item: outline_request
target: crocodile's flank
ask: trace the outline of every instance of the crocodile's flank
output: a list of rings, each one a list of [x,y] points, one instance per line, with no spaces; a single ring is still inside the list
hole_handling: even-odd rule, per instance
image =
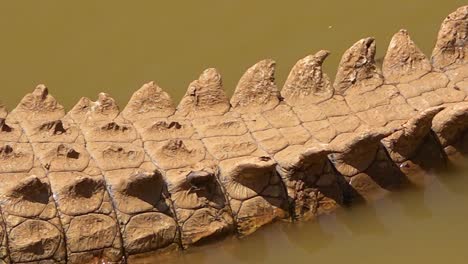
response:
[[[152,81],[135,92],[122,112],[108,94],[100,93],[96,102],[84,97],[68,112],[50,95],[45,85],[39,85],[10,112],[0,105],[0,263],[89,263],[98,259],[113,263],[122,263],[147,254],[163,254],[229,235],[246,236],[262,226],[278,220],[305,221],[360,201],[373,201],[393,191],[409,186],[423,187],[431,175],[449,169],[461,169],[468,166],[468,6],[463,6],[448,16],[442,24],[431,59],[427,58],[412,41],[407,31],[401,30],[392,38],[381,69],[375,63],[376,44],[373,38],[361,39],[343,54],[334,82],[322,70],[322,64],[330,52],[323,50],[299,60],[280,91],[275,82],[275,61],[262,60],[244,72],[231,99],[224,94],[220,73],[214,68],[205,70],[190,86],[177,107],[168,94]]]

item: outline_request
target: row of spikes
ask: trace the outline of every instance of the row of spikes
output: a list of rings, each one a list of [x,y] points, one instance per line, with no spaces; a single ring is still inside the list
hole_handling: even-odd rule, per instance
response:
[[[188,117],[192,115],[203,116],[226,113],[232,107],[242,112],[253,112],[274,107],[283,99],[292,105],[316,103],[328,99],[335,94],[344,95],[355,86],[378,86],[384,83],[388,84],[406,82],[417,79],[433,70],[443,71],[454,66],[466,64],[468,60],[468,6],[463,6],[448,16],[442,24],[431,59],[427,58],[411,39],[406,30],[401,30],[394,35],[390,43],[381,70],[375,63],[376,44],[374,38],[366,38],[359,41],[346,51],[341,59],[334,83],[332,84],[329,77],[322,71],[322,64],[330,53],[323,50],[299,60],[292,69],[281,92],[277,89],[274,76],[276,63],[272,60],[268,59],[259,62],[247,70],[240,80],[230,101],[223,91],[221,76],[215,68],[206,69],[198,79],[190,84],[186,94],[176,108],[170,96],[153,82],[147,83],[133,95],[122,114],[130,120],[153,117],[168,117],[175,112]],[[48,95],[46,87],[40,84],[33,94],[26,95],[14,111],[28,110],[49,115],[54,111],[59,116],[64,115],[64,108]],[[86,110],[98,106],[101,115],[117,115],[119,110],[113,99],[104,93],[100,93],[97,103],[83,97],[69,113],[78,117]],[[0,105],[0,118],[6,115],[6,108]],[[37,99],[46,101],[38,105]]]

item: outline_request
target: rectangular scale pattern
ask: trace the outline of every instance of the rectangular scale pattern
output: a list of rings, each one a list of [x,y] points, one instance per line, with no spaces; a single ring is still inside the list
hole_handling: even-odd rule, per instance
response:
[[[276,220],[305,221],[360,201],[373,201],[393,191],[408,186],[424,187],[434,173],[450,168],[467,168],[468,158],[468,6],[464,6],[449,15],[442,24],[432,56],[429,60],[417,47],[405,29],[392,36],[381,70],[374,61],[376,46],[374,38],[361,39],[344,53],[333,83],[322,70],[322,64],[330,53],[323,50],[299,60],[292,69],[282,89],[278,89],[274,78],[276,63],[269,59],[261,61],[249,68],[241,78],[231,99],[225,95],[220,74],[213,68],[207,69],[191,84],[177,107],[169,95],[152,81],[136,91],[122,112],[108,94],[100,93],[96,102],[83,97],[68,114],[43,85],[26,95],[10,114],[0,103],[0,263],[87,263],[100,260],[121,264],[151,254],[165,254],[233,234],[245,236]]]

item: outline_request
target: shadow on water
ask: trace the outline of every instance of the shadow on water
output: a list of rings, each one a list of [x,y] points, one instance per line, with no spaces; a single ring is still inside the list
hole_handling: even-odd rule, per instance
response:
[[[468,194],[467,189],[468,183],[467,178],[468,180],[467,172],[465,171],[451,171],[453,172],[449,172],[443,173],[437,177],[439,183],[443,185],[446,189],[455,194],[460,195],[468,198]]]
[[[382,223],[379,218],[374,208],[369,205],[359,204],[358,205],[343,209],[336,212],[336,216],[337,220],[347,228],[354,236],[367,235],[384,235],[387,231]]]
[[[326,233],[318,222],[317,220],[312,222],[299,223],[283,223],[281,226],[281,231],[284,233],[288,240],[288,243],[292,245],[293,247],[298,248],[307,253],[311,255],[319,250],[327,247],[333,240],[333,236]]]
[[[424,189],[414,187],[400,192],[395,193],[390,195],[389,199],[393,202],[399,205],[405,215],[413,220],[418,220],[429,219],[433,215],[431,211],[426,205],[425,197],[426,193]]]

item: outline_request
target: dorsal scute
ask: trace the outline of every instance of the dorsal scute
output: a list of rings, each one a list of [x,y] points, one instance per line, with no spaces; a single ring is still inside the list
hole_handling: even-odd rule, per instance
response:
[[[344,53],[340,62],[334,83],[335,94],[343,94],[364,89],[371,90],[381,85],[383,81],[380,70],[376,65],[375,60],[376,46],[374,38],[364,38],[355,43],[355,44]]]
[[[93,107],[92,111],[96,113],[107,114],[119,113],[119,108],[115,101],[109,94],[105,93],[99,93],[98,98],[98,99],[93,106]]]
[[[97,193],[105,191],[105,182],[103,178],[97,177],[84,176],[80,176],[75,178],[68,184],[61,188],[60,193],[65,194],[69,197],[78,198],[89,198],[93,196]]]
[[[315,54],[307,56],[296,63],[292,69],[281,91],[281,94],[285,101],[293,105],[300,104],[316,103],[330,98],[333,94],[333,89],[331,85],[329,77],[323,72],[322,65],[324,61],[331,52],[325,50],[321,50]]]
[[[92,102],[91,99],[90,99],[86,97],[82,97],[72,108],[68,113],[67,115],[69,115],[74,121],[78,123],[82,123],[85,119],[86,117],[86,113],[90,110]]]
[[[134,121],[151,118],[167,117],[173,114],[175,110],[175,107],[170,95],[154,82],[152,81],[145,84],[137,91],[133,94],[127,105],[123,111],[122,110],[122,115],[127,119]]]
[[[82,123],[88,121],[90,122],[106,120],[111,120],[115,118],[119,115],[119,108],[115,101],[109,94],[105,93],[99,93],[98,100],[94,102],[88,98],[84,97],[80,99],[78,103],[73,107],[69,114],[74,121],[78,123]]]
[[[449,15],[443,22],[439,31],[436,43],[432,55],[432,63],[435,68],[442,69],[451,66],[466,64],[468,60],[468,5],[456,9],[457,10]]]
[[[393,161],[403,162],[418,154],[416,154],[425,138],[431,131],[433,118],[445,108],[443,107],[433,107],[419,113],[402,125],[398,126],[398,131],[383,139],[382,143],[386,148],[389,155]]]
[[[431,71],[432,67],[428,58],[424,54],[416,45],[412,40],[406,30],[402,29],[393,36],[384,59],[382,69],[383,74],[386,83],[391,83],[408,82],[417,79]]]
[[[448,107],[435,116],[432,122],[432,129],[436,134],[442,146],[445,147],[455,143],[463,137],[463,133],[468,130],[468,103],[460,103],[449,107]]]
[[[158,170],[154,172],[141,172],[130,175],[128,178],[122,179],[120,183],[116,186],[116,190],[122,194],[129,196],[138,197],[151,197],[157,201],[160,197],[161,193],[163,189],[164,182],[161,174]]]
[[[35,175],[30,176],[25,178],[20,181],[15,183],[7,192],[7,196],[19,198],[24,197],[30,198],[37,197],[41,192],[45,192],[48,194],[49,190],[49,186],[48,182],[43,181]]]
[[[275,60],[267,59],[259,62],[247,70],[241,78],[237,85],[236,89],[232,98],[231,99],[231,105],[236,110],[243,113],[252,113],[271,109],[278,105],[280,101],[279,92],[275,83],[275,77],[274,77],[276,65]]]
[[[41,84],[36,87],[32,93],[28,93],[19,103],[15,109],[11,113],[17,120],[22,121],[48,120],[55,119],[59,119],[65,115],[65,111],[63,106],[59,104],[53,96],[49,94],[48,88],[45,85]]]
[[[177,108],[177,113],[183,116],[192,117],[204,117],[208,116],[221,115],[229,111],[230,105],[229,100],[223,89],[222,80],[221,76],[217,70],[213,68],[209,68],[204,71],[197,80],[193,81],[189,86],[187,91]]]

